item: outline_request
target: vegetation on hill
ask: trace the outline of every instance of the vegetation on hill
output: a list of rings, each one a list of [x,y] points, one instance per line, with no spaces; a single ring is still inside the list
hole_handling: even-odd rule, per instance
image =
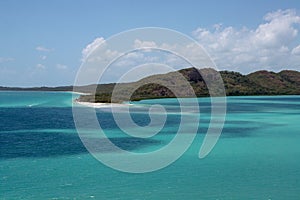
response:
[[[118,87],[111,85],[110,90],[103,91],[98,88],[104,86],[99,84],[96,95],[82,95],[79,100],[81,101],[98,102],[121,102],[124,100],[128,100],[128,94],[132,94],[129,100],[138,100],[156,98],[187,97],[193,97],[194,95],[198,97],[209,96],[207,85],[204,80],[210,80],[213,82],[211,83],[220,81],[216,76],[217,72],[212,69],[201,69],[200,72],[196,68],[181,69],[177,72],[172,72],[165,74],[153,75],[132,83],[125,83]],[[288,70],[285,70],[278,73],[266,71],[259,71],[246,75],[241,74],[237,72],[227,71],[220,71],[226,93],[228,96],[251,95],[300,95],[300,72]],[[111,98],[112,91],[114,88],[118,98]],[[187,80],[192,88],[187,87]],[[202,75],[207,77],[203,78]]]
[[[218,73],[213,69],[207,68],[198,70],[195,68],[188,68],[173,72],[163,74],[153,75],[142,79],[136,82],[116,84],[116,83],[80,86],[43,87],[27,88],[18,88],[0,87],[0,90],[6,90],[39,91],[73,91],[85,93],[89,93],[89,95],[81,95],[78,101],[97,102],[121,102],[130,100],[133,101],[145,99],[158,98],[187,97],[195,97],[210,96],[207,85],[214,89],[209,92],[212,94],[218,94],[222,91],[216,85],[222,81],[223,81],[225,90],[227,96],[252,95],[300,95],[300,71],[284,70],[278,73],[262,70],[246,75],[241,74],[237,72],[227,71],[221,71]],[[204,80],[209,80],[209,82],[205,82]]]
[[[285,70],[278,73],[271,72],[265,71],[259,71],[249,74],[248,76],[252,81],[257,83],[258,84],[262,87],[266,89],[267,94],[274,95],[287,94],[285,95],[296,94],[300,94],[300,73],[296,71],[289,71]]]

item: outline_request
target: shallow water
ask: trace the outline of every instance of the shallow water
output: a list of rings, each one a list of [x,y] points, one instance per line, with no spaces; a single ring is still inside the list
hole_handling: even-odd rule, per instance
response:
[[[300,96],[252,97],[228,97],[228,103],[226,121],[221,137],[214,149],[205,159],[198,159],[198,152],[209,123],[210,113],[210,103],[209,98],[198,99],[201,110],[201,118],[197,136],[191,147],[184,154],[180,159],[164,169],[150,173],[140,174],[132,174],[120,172],[107,167],[90,155],[82,143],[75,129],[72,113],[72,93],[30,92],[0,92],[0,199],[300,199],[300,133]],[[135,152],[148,152],[159,149],[172,140],[177,131],[181,116],[175,113],[179,110],[177,99],[158,99],[136,102],[144,109],[132,109],[132,116],[136,123],[142,126],[148,125],[150,119],[146,108],[154,104],[162,104],[171,112],[168,116],[166,125],[158,135],[148,139],[134,138],[124,134],[116,125],[109,110],[97,109],[97,115],[101,125],[114,144],[123,149]],[[107,149],[105,153],[118,154]],[[186,99],[191,102],[196,99]]]

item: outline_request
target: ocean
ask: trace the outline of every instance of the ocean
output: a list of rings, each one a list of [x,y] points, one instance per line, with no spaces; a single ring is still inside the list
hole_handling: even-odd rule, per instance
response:
[[[76,130],[72,112],[72,93],[64,92],[0,92],[0,199],[142,199],[215,199],[284,199],[295,200],[300,198],[300,96],[255,96],[227,97],[227,113],[224,128],[220,138],[210,154],[203,159],[199,159],[198,154],[210,121],[210,98],[186,99],[186,101],[198,101],[201,110],[199,126],[195,139],[189,148],[178,160],[166,167],[156,171],[138,174],[122,172],[108,167],[91,155],[82,142]],[[131,116],[134,122],[140,126],[145,126],[151,122],[147,109],[152,105],[159,104],[165,106],[167,111],[171,111],[167,116],[165,125],[156,136],[146,138],[130,137],[121,130],[115,122],[112,114],[109,109],[95,109],[100,124],[108,138],[116,145],[124,150],[139,153],[151,152],[162,148],[174,138],[180,123],[179,107],[177,99],[154,99],[134,102]],[[117,155],[121,152],[105,149],[107,155]],[[140,109],[133,109],[136,105]],[[81,107],[87,110],[92,108]]]

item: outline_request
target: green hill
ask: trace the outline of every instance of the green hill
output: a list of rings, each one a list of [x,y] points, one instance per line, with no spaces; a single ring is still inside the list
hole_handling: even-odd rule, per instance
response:
[[[192,97],[194,92],[197,97],[209,96],[207,86],[201,74],[208,77],[205,80],[211,80],[212,83],[220,81],[215,70],[211,69],[201,69],[200,72],[194,68],[188,68],[177,71],[180,73],[174,72],[150,76],[133,83],[126,83],[122,84],[117,88],[115,88],[115,93],[118,94],[117,98],[113,99],[113,102],[122,102],[124,99],[127,100],[126,95],[131,94],[130,100],[138,100],[156,98],[187,97]],[[288,70],[285,70],[278,73],[266,71],[258,71],[247,75],[243,75],[237,72],[227,71],[220,71],[220,74],[223,80],[227,96],[252,95],[285,95],[300,94],[300,72]],[[82,95],[79,100],[81,101],[98,102],[111,102],[111,92],[115,85],[110,85],[110,90],[103,91],[104,85],[98,85],[97,91],[95,97],[92,95]],[[186,85],[186,80],[193,87],[189,89]],[[171,91],[176,91],[178,95],[176,95]],[[136,87],[139,85],[143,85],[140,87]]]

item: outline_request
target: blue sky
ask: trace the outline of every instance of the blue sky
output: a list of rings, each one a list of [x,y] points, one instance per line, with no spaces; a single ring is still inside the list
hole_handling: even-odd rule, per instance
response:
[[[299,70],[300,40],[299,34],[300,28],[300,4],[298,0],[274,1],[215,1],[161,1],[157,0],[147,1],[110,1],[94,1],[90,0],[84,1],[57,0],[49,1],[29,1],[4,0],[0,2],[0,21],[1,27],[0,46],[0,86],[46,86],[69,85],[73,84],[76,73],[81,63],[83,55],[83,50],[97,38],[107,38],[122,31],[135,28],[151,26],[169,28],[191,36],[206,48],[220,69],[234,70],[246,73],[260,69],[265,69],[277,71],[287,68]],[[264,44],[264,37],[272,34],[269,43]],[[262,51],[256,56],[258,46]],[[235,44],[239,42],[239,48]],[[253,46],[252,50],[247,48]],[[214,44],[217,40],[218,44]]]

